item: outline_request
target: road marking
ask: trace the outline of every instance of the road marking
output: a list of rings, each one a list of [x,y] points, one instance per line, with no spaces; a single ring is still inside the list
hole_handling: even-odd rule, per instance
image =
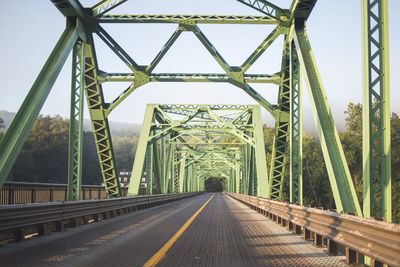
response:
[[[163,247],[154,254],[143,266],[144,267],[153,267],[157,265],[166,255],[168,251],[179,238],[187,229],[193,222],[195,219],[211,200],[214,196],[216,194],[213,194],[195,213],[191,216],[177,232],[169,239],[167,243],[165,243]]]

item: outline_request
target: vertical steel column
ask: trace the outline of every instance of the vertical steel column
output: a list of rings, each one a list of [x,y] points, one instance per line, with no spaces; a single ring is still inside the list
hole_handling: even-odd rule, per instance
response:
[[[238,150],[236,151],[235,152],[235,185],[234,192],[236,193],[240,193],[240,183],[241,179],[240,174],[240,151]]]
[[[297,50],[300,62],[304,70],[304,75],[311,100],[311,102],[321,144],[332,192],[335,200],[336,208],[339,212],[343,211],[363,215],[358,201],[353,182],[351,178],[348,166],[339,137],[326,96],[325,92],[312,51],[311,45],[306,32],[304,21],[299,21],[296,25],[295,38]]]
[[[186,167],[185,169],[186,163],[186,158],[185,160],[186,154],[187,153],[182,152],[181,154],[181,158],[179,162],[179,191],[180,193],[184,192],[184,182]]]
[[[78,34],[75,26],[69,24],[61,36],[42,69],[35,81],[7,131],[0,142],[0,189],[6,180],[13,165],[31,129],[33,124],[54,84],[66,60],[77,40]]]
[[[302,126],[301,95],[300,72],[300,66],[294,41],[292,41],[290,51],[290,122],[290,202],[302,205],[303,200],[302,193]]]
[[[82,159],[83,137],[83,119],[84,97],[84,69],[85,65],[83,60],[85,55],[84,46],[80,40],[78,40],[74,47],[72,55],[72,69],[71,92],[70,120],[69,125],[69,136],[68,159],[68,175],[67,198],[69,201],[74,200],[79,200],[80,198],[82,179]]]
[[[169,145],[167,140],[165,140],[164,148],[166,151],[167,152],[163,154],[167,156],[166,157],[164,161],[163,161],[165,165],[164,166],[164,174],[163,179],[164,177],[164,184],[163,182],[164,187],[163,189],[163,193],[170,193],[171,191],[171,172],[173,157],[173,148],[170,144]]]
[[[391,141],[390,118],[389,73],[388,13],[388,0],[362,0],[363,45],[363,209],[364,217],[378,217],[390,222],[392,220],[391,185]]]
[[[128,196],[134,196],[138,194],[140,186],[146,154],[148,144],[148,140],[151,128],[151,124],[152,124],[155,105],[147,105],[143,122],[140,134],[136,151],[135,158],[132,171],[129,185],[128,190]],[[156,146],[156,143],[153,145]],[[159,155],[154,155],[157,156]]]
[[[252,112],[252,120],[254,129],[255,147],[255,155],[256,173],[257,177],[256,181],[256,189],[255,195],[262,197],[267,197],[268,195],[269,187],[268,189],[269,183],[268,174],[265,149],[264,136],[262,122],[261,111],[259,106],[254,106]]]
[[[275,199],[282,199],[283,195],[283,186],[284,182],[286,165],[288,160],[289,134],[290,130],[289,124],[290,120],[289,112],[290,108],[290,44],[289,37],[287,34],[285,38],[283,50],[281,71],[283,80],[279,88],[278,102],[279,108],[279,113],[276,119],[274,140],[272,152],[269,188],[268,198]]]
[[[152,195],[153,193],[153,149],[152,147],[153,145],[151,141],[148,145],[147,150],[146,169],[146,194],[148,195]]]

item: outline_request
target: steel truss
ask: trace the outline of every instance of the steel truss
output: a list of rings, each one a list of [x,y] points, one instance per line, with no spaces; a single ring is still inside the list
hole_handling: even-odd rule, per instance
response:
[[[225,177],[225,190],[231,192],[238,192],[267,197],[268,179],[261,114],[259,106],[237,105],[159,105],[151,104],[147,107],[137,149],[128,191],[128,195],[138,195],[140,186],[146,185],[146,191],[150,194],[154,193],[191,192],[204,190],[204,182],[211,177]],[[240,182],[247,186],[242,190],[238,190]]]
[[[73,50],[73,58],[69,163],[69,199],[78,199],[80,186],[82,131],[81,126],[84,90],[90,113],[100,166],[108,197],[121,197],[107,117],[112,111],[139,87],[151,82],[227,82],[243,90],[276,118],[276,127],[271,161],[270,180],[266,173],[265,160],[261,160],[263,151],[257,149],[262,139],[261,119],[255,107],[247,124],[240,124],[246,116],[240,117],[235,121],[225,115],[217,116],[211,106],[200,107],[193,105],[148,105],[130,187],[129,194],[137,194],[145,162],[147,189],[148,194],[153,193],[153,185],[160,192],[201,190],[204,179],[211,175],[228,177],[226,185],[230,191],[261,195],[274,199],[283,198],[283,186],[287,181],[287,168],[290,172],[290,201],[302,204],[301,104],[300,65],[310,94],[315,118],[337,210],[361,214],[361,209],[355,193],[354,187],[312,52],[305,25],[317,0],[294,0],[288,9],[283,9],[266,0],[236,0],[260,12],[260,16],[109,14],[111,10],[127,0],[104,0],[90,8],[85,8],[76,0],[51,0],[67,20],[67,26],[5,135],[0,145],[0,185],[4,182],[19,152],[69,53]],[[364,213],[368,216],[380,216],[390,220],[390,140],[388,83],[387,0],[363,0],[364,8],[365,79],[364,94]],[[102,26],[110,23],[171,23],[177,25],[176,30],[149,64],[142,67],[122,48]],[[275,27],[240,66],[231,66],[200,29],[199,24],[248,24],[275,25]],[[155,69],[184,30],[193,33],[223,69],[225,73],[153,73]],[[284,36],[281,71],[268,74],[247,73],[250,68],[279,36]],[[98,69],[93,38],[94,33],[130,68],[130,73],[108,73]],[[102,84],[115,81],[132,82],[116,99],[107,103],[103,97]],[[271,83],[279,86],[279,96],[276,103],[269,102],[249,85],[253,83]],[[239,147],[234,150],[224,150],[223,154],[202,152],[192,148],[216,147],[215,141],[219,147]],[[187,116],[189,121],[176,124],[176,120],[170,119],[171,114]],[[202,120],[203,124],[192,125],[190,115]],[[220,105],[217,110],[238,109],[242,107]],[[193,114],[193,109],[204,109],[208,111]],[[197,132],[207,133],[206,137],[197,137]],[[180,144],[185,136],[190,136],[184,145]],[[226,135],[233,137],[221,140]]]
[[[363,15],[363,51],[364,55],[363,102],[363,183],[364,188],[363,193],[363,210],[365,218],[376,217],[383,218],[387,221],[392,221],[391,172],[391,141],[390,118],[389,72],[388,29],[388,0],[366,0],[362,1]]]

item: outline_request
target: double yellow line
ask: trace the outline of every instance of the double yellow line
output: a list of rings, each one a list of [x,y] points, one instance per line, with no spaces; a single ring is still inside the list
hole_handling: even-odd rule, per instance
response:
[[[154,254],[143,266],[146,267],[153,267],[157,265],[166,255],[168,251],[179,238],[187,229],[193,222],[195,219],[211,200],[214,196],[216,194],[213,194],[195,213],[191,216],[177,232],[169,239],[167,243],[165,243],[163,247]]]

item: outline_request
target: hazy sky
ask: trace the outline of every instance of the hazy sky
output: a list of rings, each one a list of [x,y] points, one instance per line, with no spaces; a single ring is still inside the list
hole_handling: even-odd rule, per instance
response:
[[[0,73],[1,85],[0,110],[17,111],[19,107],[63,30],[65,26],[65,19],[49,1],[15,0],[2,5],[0,20]],[[360,0],[319,0],[308,22],[308,30],[313,49],[332,110],[337,121],[343,121],[343,112],[348,102],[361,102],[361,19]],[[151,83],[140,88],[135,92],[110,115],[111,120],[141,123],[146,103],[255,103],[242,89],[226,84],[198,83]],[[233,0],[131,0],[115,9],[111,13],[152,14],[260,14]],[[231,65],[240,65],[272,30],[272,26],[224,25],[199,25],[218,50]],[[106,29],[139,64],[149,64],[176,28],[176,24],[157,25],[153,24],[144,24],[104,25]],[[224,72],[192,33],[183,33],[154,72]],[[400,86],[400,0],[389,0],[391,77],[391,103],[393,111],[399,112]],[[45,114],[58,114],[68,116],[69,108],[71,60],[69,57],[41,112]],[[279,71],[282,45],[281,40],[273,45],[252,67],[248,73],[273,73]],[[100,69],[112,72],[127,71],[126,67],[99,39],[95,38]],[[104,85],[106,100],[110,101],[129,85],[122,83]],[[254,87],[271,102],[276,103],[277,87],[269,85],[258,85]],[[304,100],[305,120],[311,120],[310,107],[305,89]],[[288,8],[291,0],[275,0],[274,3],[284,8]],[[82,1],[86,7],[98,1]],[[264,119],[271,120],[265,114]]]

